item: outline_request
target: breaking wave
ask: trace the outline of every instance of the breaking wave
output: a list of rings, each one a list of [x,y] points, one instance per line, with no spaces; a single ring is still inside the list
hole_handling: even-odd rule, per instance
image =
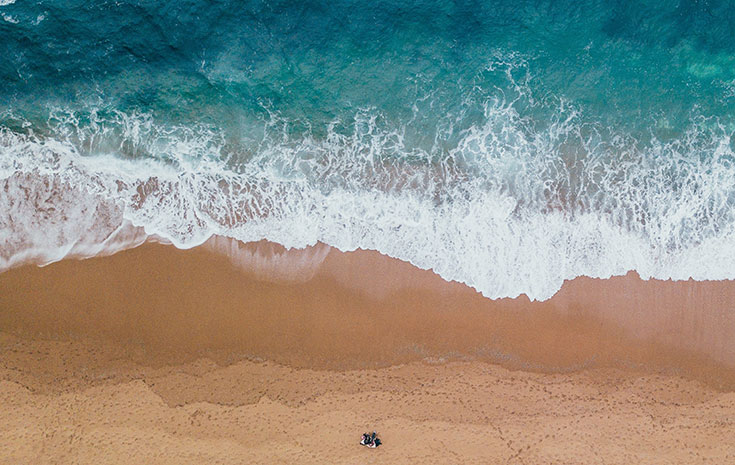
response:
[[[283,129],[291,123],[274,114],[262,123],[260,139],[231,140],[226,131],[204,126],[164,124],[151,115],[113,111],[52,111],[42,131],[21,120],[0,127],[0,194],[0,271],[27,262],[46,264],[67,257],[86,257],[112,253],[154,239],[182,248],[196,247],[215,235],[245,242],[268,240],[293,249],[322,243],[344,251],[371,249],[434,271],[445,279],[465,283],[490,298],[514,297],[524,293],[533,299],[549,299],[565,281],[582,275],[605,278],[635,270],[645,279],[735,279],[735,164],[730,131],[712,118],[693,117],[686,130],[668,140],[628,135],[582,119],[577,109],[561,100],[554,100],[551,116],[540,125],[518,111],[518,99],[503,97],[485,99],[480,116],[463,126],[461,113],[437,125],[435,140],[420,143],[410,140],[406,127],[371,109],[360,110],[348,121],[333,121],[318,135],[310,130],[295,134]],[[304,267],[317,266],[327,252],[304,255]],[[239,253],[244,262],[259,264],[257,255]]]

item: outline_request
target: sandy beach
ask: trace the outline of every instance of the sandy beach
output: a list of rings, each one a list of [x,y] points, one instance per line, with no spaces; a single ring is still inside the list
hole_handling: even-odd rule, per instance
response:
[[[387,368],[341,371],[298,369],[267,362],[239,361],[224,367],[205,357],[185,364],[152,367],[131,362],[124,353],[79,342],[29,342],[3,337],[1,435],[1,463],[194,463],[345,463],[465,464],[470,463],[576,464],[603,463],[730,463],[735,456],[733,443],[735,394],[715,391],[698,382],[675,377],[605,370],[566,374],[541,374],[513,371],[482,362],[412,363]],[[378,427],[385,445],[374,451],[356,445],[360,433]]]
[[[735,10],[731,1],[636,2],[585,0],[461,2],[455,1],[113,1],[91,2],[0,0],[0,465],[275,464],[354,465],[735,464]],[[381,447],[362,447],[363,433],[379,432]]]
[[[153,243],[107,257],[64,261],[41,268],[26,265],[0,275],[1,360],[0,463],[728,463],[735,459],[735,419],[733,316],[734,286],[728,282],[646,282],[633,275],[603,280],[580,278],[568,283],[550,302],[530,302],[525,298],[490,301],[467,287],[374,252],[342,253],[322,245],[310,250],[287,252],[272,244],[236,244],[217,239],[204,246],[185,251]],[[357,445],[361,432],[378,429],[385,446],[372,451]]]

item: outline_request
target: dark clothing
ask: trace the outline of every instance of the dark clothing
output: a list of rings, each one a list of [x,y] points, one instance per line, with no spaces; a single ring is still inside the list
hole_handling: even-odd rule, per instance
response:
[[[377,437],[377,433],[373,432],[372,434],[365,433],[362,435],[361,444],[370,447],[377,447],[381,445],[382,441]]]

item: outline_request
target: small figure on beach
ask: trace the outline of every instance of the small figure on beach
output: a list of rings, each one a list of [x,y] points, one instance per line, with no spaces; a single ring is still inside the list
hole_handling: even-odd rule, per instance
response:
[[[377,436],[376,430],[371,433],[373,434],[363,433],[362,438],[359,444],[366,446],[370,448],[376,448],[382,444],[382,441]]]

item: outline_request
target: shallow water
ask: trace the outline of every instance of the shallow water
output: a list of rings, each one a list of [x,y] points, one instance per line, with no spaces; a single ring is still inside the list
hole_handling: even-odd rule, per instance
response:
[[[735,128],[735,9],[731,2],[502,2],[303,2],[30,2],[19,0],[0,4],[0,212],[0,263],[0,270],[30,261],[44,263],[70,256],[96,256],[136,245],[151,236],[183,248],[201,244],[214,234],[246,241],[270,240],[292,248],[322,243],[344,250],[373,249],[470,285],[492,298],[524,294],[537,299],[549,299],[565,280],[582,275],[605,277],[636,269],[643,278],[735,279],[735,171],[732,135]]]

